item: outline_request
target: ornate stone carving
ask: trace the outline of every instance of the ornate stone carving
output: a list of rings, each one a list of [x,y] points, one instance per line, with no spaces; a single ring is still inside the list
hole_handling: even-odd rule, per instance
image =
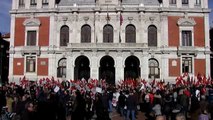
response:
[[[39,19],[33,18],[29,18],[31,19],[26,19],[23,23],[24,26],[40,26],[41,23]]]
[[[196,25],[196,23],[194,19],[193,18],[189,18],[187,14],[185,14],[184,18],[180,18],[177,23],[179,26],[192,26]]]
[[[89,20],[89,16],[85,16],[84,18],[83,16],[84,21],[88,21]]]

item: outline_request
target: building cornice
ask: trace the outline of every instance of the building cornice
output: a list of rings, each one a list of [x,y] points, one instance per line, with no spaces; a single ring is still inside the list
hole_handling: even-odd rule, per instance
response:
[[[101,12],[122,12],[145,12],[145,13],[149,12],[153,13],[151,12],[159,13],[164,12],[173,13],[181,13],[185,12],[192,13],[210,13],[211,11],[211,9],[197,8],[175,8],[157,7],[110,7],[112,8],[100,7],[102,6],[98,7],[97,6],[95,7],[63,7],[48,9],[15,9],[10,11],[10,14],[19,14],[36,13],[71,13],[76,12],[81,13],[88,12],[86,13]]]

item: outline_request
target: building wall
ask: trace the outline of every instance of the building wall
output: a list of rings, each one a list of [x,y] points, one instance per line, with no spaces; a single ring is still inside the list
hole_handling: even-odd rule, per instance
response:
[[[206,70],[206,65],[205,67],[206,63],[205,59],[195,59],[194,62],[195,69],[195,73],[196,75],[199,74],[203,75],[204,74],[205,76]],[[209,74],[208,73],[208,75],[209,75]]]
[[[24,75],[24,58],[13,58],[14,60],[13,67],[14,67],[13,71],[14,69],[13,74],[16,75]]]
[[[14,32],[15,36],[14,41],[14,46],[24,46],[25,44],[25,28],[23,24],[23,23],[26,18],[16,18],[15,21],[15,34]]]
[[[48,58],[38,58],[38,62],[37,63],[38,67],[36,68],[38,68],[37,75],[40,76],[48,76]]]
[[[180,69],[181,67],[180,68],[181,63],[180,65],[180,59],[169,59],[169,76],[172,77],[176,77],[181,75]]]
[[[116,81],[124,79],[125,61],[129,56],[135,56],[140,62],[139,66],[141,78],[149,79],[149,59],[155,59],[159,62],[160,77],[157,79],[173,80],[178,76],[182,74],[182,58],[187,56],[192,58],[193,66],[192,74],[196,74],[199,72],[203,74],[209,74],[210,69],[208,60],[204,60],[210,58],[210,50],[208,44],[209,39],[207,38],[208,20],[209,9],[208,8],[208,0],[202,0],[201,6],[194,6],[194,1],[191,0],[188,6],[182,6],[181,1],[177,1],[176,6],[171,6],[167,0],[164,0],[162,4],[156,4],[156,0],[152,3],[148,4],[138,3],[126,3],[121,4],[120,1],[113,1],[112,5],[106,7],[105,2],[93,3],[86,5],[82,2],[77,1],[75,5],[70,2],[67,4],[63,1],[57,5],[51,0],[47,6],[42,5],[41,1],[38,1],[36,8],[31,6],[28,0],[24,7],[19,7],[18,3],[13,0],[13,7],[11,12],[13,19],[11,19],[12,27],[11,33],[13,33],[10,52],[10,63],[13,63],[10,67],[11,72],[9,78],[14,80],[19,78],[21,74],[24,75],[28,78],[38,79],[42,77],[57,77],[57,71],[58,63],[61,58],[67,58],[67,72],[66,79],[74,79],[76,60],[79,56],[86,56],[89,60],[90,74],[91,78],[99,78],[99,69],[101,59],[105,56],[111,56],[115,63],[115,79]],[[192,29],[193,35],[193,46],[185,47],[181,45],[181,31],[184,27]],[[31,28],[38,30],[38,45],[30,47],[25,45],[26,34],[24,33]],[[125,43],[125,30],[127,25],[130,24],[134,25],[136,29],[136,44],[131,44]],[[114,42],[109,44],[103,44],[103,27],[107,24],[113,25]],[[148,27],[151,25],[155,25],[157,29],[157,47],[148,47]],[[25,72],[26,56],[36,56],[36,73],[32,75]],[[64,47],[60,46],[60,30],[63,25],[69,26],[69,41],[68,46]],[[81,43],[81,27],[86,24],[90,25],[91,29],[91,43]],[[182,19],[186,21],[185,25],[179,25],[180,20]],[[121,14],[123,18],[122,25],[120,25],[120,18]],[[110,17],[110,21],[106,20],[107,13]],[[203,67],[199,68],[200,64]]]
[[[38,18],[41,22],[41,26],[39,28],[39,46],[49,46],[49,30],[50,26],[49,25],[50,21],[49,17],[40,17]]]

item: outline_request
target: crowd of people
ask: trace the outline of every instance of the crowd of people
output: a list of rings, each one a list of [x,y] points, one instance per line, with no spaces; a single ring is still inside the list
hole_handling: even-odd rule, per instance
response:
[[[11,119],[16,120],[66,120],[70,119],[75,120],[89,120],[93,119],[100,120],[108,120],[112,119],[112,114],[114,107],[124,120],[136,120],[139,112],[143,112],[148,120],[176,120],[180,114],[186,119],[188,118],[202,120],[210,120],[213,115],[213,86],[212,81],[202,76],[197,76],[195,81],[185,75],[184,75],[177,78],[175,84],[166,83],[165,81],[156,81],[148,82],[144,80],[131,80],[131,79],[119,82],[115,85],[108,84],[103,80],[78,80],[64,81],[60,82],[53,79],[42,79],[37,82],[31,82],[23,78],[20,80],[20,84],[11,83],[0,87],[0,98],[1,120],[9,120]],[[195,113],[200,116],[191,116],[191,113]]]

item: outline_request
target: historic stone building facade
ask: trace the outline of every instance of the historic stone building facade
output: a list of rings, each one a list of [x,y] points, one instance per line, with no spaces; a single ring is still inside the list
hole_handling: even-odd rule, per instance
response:
[[[27,79],[34,80],[45,77],[52,77],[63,79],[80,79],[84,78],[105,79],[110,83],[115,83],[120,80],[132,78],[140,78],[148,80],[153,79],[163,79],[167,81],[172,81],[178,76],[185,72],[193,74],[201,73],[206,75],[210,74],[209,20],[208,0],[55,0],[13,0],[11,14],[11,33],[10,56],[10,68],[9,79],[12,81],[18,81],[20,77],[26,76]]]

